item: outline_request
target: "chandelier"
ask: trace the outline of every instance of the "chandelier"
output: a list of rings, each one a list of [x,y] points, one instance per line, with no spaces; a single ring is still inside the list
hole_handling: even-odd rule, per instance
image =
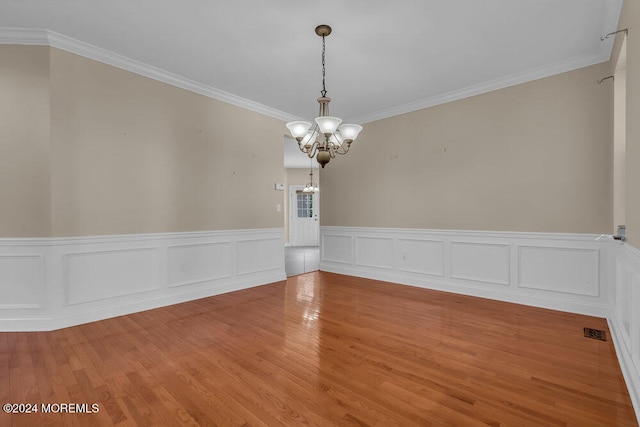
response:
[[[325,77],[325,37],[331,33],[332,29],[327,25],[320,25],[315,28],[315,33],[322,38],[322,85],[321,96],[317,100],[319,104],[319,115],[315,120],[316,124],[312,127],[312,123],[305,121],[297,121],[291,122],[286,125],[292,135],[298,143],[299,149],[310,158],[315,158],[322,168],[333,158],[338,154],[346,154],[349,150],[351,144],[357,137],[362,127],[356,124],[343,124],[341,119],[329,115],[329,103],[331,99],[326,96]]]
[[[315,182],[314,184],[313,175],[313,167],[311,164],[309,176],[310,174],[310,179],[309,183],[307,183],[302,191],[304,192],[302,193],[314,193],[319,191],[319,187]]]

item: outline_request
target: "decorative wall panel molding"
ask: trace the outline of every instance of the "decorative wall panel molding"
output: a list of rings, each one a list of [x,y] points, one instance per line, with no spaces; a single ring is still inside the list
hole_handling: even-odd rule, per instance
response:
[[[284,229],[258,229],[191,233],[178,233],[43,239],[0,239],[0,327],[0,331],[22,331],[51,330],[205,297],[287,279],[284,269]]]
[[[596,240],[596,235],[544,233],[519,233],[346,227],[326,227],[321,227],[321,270],[452,292],[604,317],[607,313],[605,289],[609,267],[606,256],[600,256],[611,244],[611,240]]]
[[[614,248],[611,259],[615,267],[612,271],[611,284],[609,291],[609,312],[608,321],[618,358],[637,417],[640,419],[640,250],[626,244],[618,243]]]
[[[482,282],[505,285],[509,285],[510,271],[510,246],[507,244],[451,241],[450,246],[451,255],[450,258],[450,278],[462,279],[477,282]]]
[[[356,265],[380,268],[393,268],[393,239],[389,238],[385,238],[364,236],[357,236],[355,240],[356,244]]]
[[[338,263],[353,264],[353,237],[349,235],[344,235],[327,233],[325,234],[321,234],[321,259],[324,259],[332,263]]]
[[[520,246],[518,253],[519,257],[518,262],[519,267],[518,286],[528,288],[545,290],[598,297],[599,293],[598,283],[599,279],[599,249],[589,249],[564,247]]]
[[[25,309],[42,308],[44,290],[44,256],[41,254],[0,254],[0,295],[2,296],[0,300],[0,309]]]
[[[445,264],[445,248],[444,241],[440,240],[436,240],[404,238],[398,238],[396,241],[397,250],[395,254],[396,263],[398,270],[406,272],[419,273],[436,276],[444,276]],[[414,254],[410,259],[409,254]]]
[[[188,244],[176,245],[168,247],[168,265],[169,287],[182,286],[189,285],[211,281],[219,279],[229,278],[233,275],[232,252],[233,250],[231,241],[221,241],[223,242]]]
[[[280,259],[283,255],[284,245],[282,237],[274,237],[270,238],[265,238],[243,239],[237,241],[236,255],[237,275],[243,275],[262,272],[270,270],[279,265]]]
[[[159,289],[159,282],[157,277],[158,265],[157,248],[138,248],[134,249],[126,249],[63,254],[63,282],[65,286],[65,305],[78,304],[151,291]]]

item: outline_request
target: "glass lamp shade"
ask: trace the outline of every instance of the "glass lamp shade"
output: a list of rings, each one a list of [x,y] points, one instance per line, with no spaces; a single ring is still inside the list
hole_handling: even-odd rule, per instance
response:
[[[333,143],[335,146],[339,146],[342,145],[343,139],[340,133],[338,132],[336,132],[329,137],[329,142]]]
[[[358,135],[362,129],[362,126],[355,124],[343,124],[338,127],[338,130],[344,141],[348,141],[350,142],[356,139]]]
[[[315,120],[319,127],[321,133],[326,134],[331,134],[335,133],[338,127],[342,121],[340,118],[329,116],[322,116],[315,119]]]
[[[297,139],[299,138],[303,138],[307,133],[311,127],[311,123],[304,121],[295,121],[286,124],[286,126],[289,130],[292,136]]]

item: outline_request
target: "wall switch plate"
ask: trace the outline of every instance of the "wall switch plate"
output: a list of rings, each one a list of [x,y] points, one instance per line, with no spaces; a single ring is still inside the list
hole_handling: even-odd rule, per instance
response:
[[[280,183],[275,183],[275,190],[282,191],[284,191],[284,184]]]

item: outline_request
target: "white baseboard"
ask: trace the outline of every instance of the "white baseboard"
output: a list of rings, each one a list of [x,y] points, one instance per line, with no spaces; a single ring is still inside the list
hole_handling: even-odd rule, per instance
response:
[[[283,229],[259,229],[185,233],[176,233],[49,239],[0,239],[0,293],[3,297],[0,307],[0,331],[43,331],[61,328],[187,301],[279,281],[285,280]]]
[[[607,320],[619,363],[637,418],[640,419],[640,370],[634,362],[631,352],[625,346],[621,334],[623,328],[615,316],[611,315]]]
[[[398,273],[357,269],[346,266],[325,265],[321,264],[319,269],[323,271],[376,280],[423,288],[501,301],[554,310],[569,312],[597,317],[606,318],[608,313],[607,309],[601,305],[536,295],[519,294],[498,289],[483,289],[477,286],[460,284],[454,284],[429,278],[412,276]]]
[[[601,317],[607,317],[607,283],[610,267],[608,249],[613,243],[609,240],[596,240],[597,235],[486,232],[337,227],[321,227],[321,243],[320,270],[326,271],[505,301]]]

